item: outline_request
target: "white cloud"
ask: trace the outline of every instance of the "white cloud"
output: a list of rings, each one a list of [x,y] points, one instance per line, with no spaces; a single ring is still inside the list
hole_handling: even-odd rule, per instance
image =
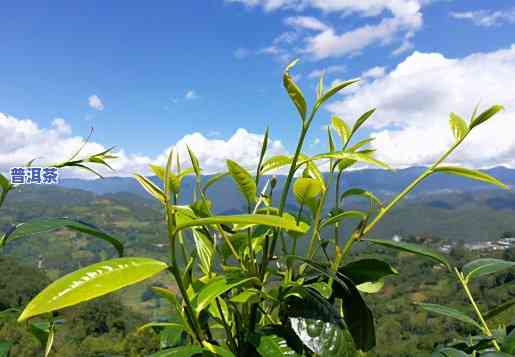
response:
[[[438,53],[423,53],[415,52],[383,77],[368,83],[362,83],[357,90],[340,101],[329,105],[329,110],[342,116],[356,118],[371,107],[376,107],[377,111],[367,124],[376,138],[373,144],[379,151],[379,157],[396,166],[429,164],[454,142],[448,124],[448,114],[453,111],[468,119],[476,103],[480,102],[482,109],[494,104],[503,104],[506,110],[491,120],[474,130],[464,144],[449,160],[454,162],[479,167],[499,165],[515,166],[515,75],[515,44],[510,48],[488,53],[478,53],[459,59],[449,59]]]
[[[279,43],[275,42],[263,52],[285,58],[285,54],[295,53],[300,54],[310,54],[315,60],[357,54],[366,47],[377,44],[384,45],[402,39],[403,43],[393,53],[398,54],[411,48],[412,44],[409,40],[421,27],[423,22],[421,8],[430,2],[422,0],[280,0],[228,0],[228,2],[236,2],[243,3],[248,6],[262,6],[266,11],[283,10],[295,10],[299,12],[309,8],[317,9],[325,13],[338,13],[344,16],[353,15],[367,18],[378,17],[381,21],[374,21],[341,33],[336,27],[329,25],[312,16],[297,16],[285,18],[286,25],[295,28],[297,37],[301,39],[291,46],[286,43]],[[303,45],[298,47],[298,42]],[[312,35],[312,31],[318,32]],[[305,33],[307,29],[310,33]]]
[[[192,100],[200,98],[199,97],[195,90],[189,89],[185,94],[184,99],[188,100]]]
[[[89,106],[94,109],[98,111],[102,111],[104,109],[104,105],[100,97],[94,94],[95,95],[91,95],[88,99]]]
[[[329,27],[316,18],[309,16],[298,16],[294,17],[289,17],[284,20],[285,24],[286,24],[295,28],[301,28],[309,30],[320,31],[324,31],[330,28]]]
[[[451,17],[457,19],[468,20],[472,21],[475,25],[485,27],[489,27],[501,25],[503,23],[515,23],[515,8],[508,10],[499,10],[495,11],[491,10],[482,10],[462,12],[450,12]]]
[[[405,52],[412,50],[414,47],[413,43],[412,42],[408,40],[404,40],[401,45],[394,50],[392,51],[392,55],[397,56]]]
[[[384,76],[385,74],[385,67],[376,66],[366,71],[362,74],[362,77],[367,78],[379,78]]]
[[[6,138],[0,141],[0,172],[8,173],[11,167],[24,165],[33,158],[40,158],[35,163],[39,165],[46,165],[67,160],[83,143],[84,137],[72,135],[72,130],[64,119],[55,119],[49,128],[41,128],[32,119],[19,119],[0,112],[0,137]],[[190,166],[186,146],[189,145],[199,158],[205,174],[209,174],[225,170],[225,159],[231,159],[236,160],[246,167],[255,169],[260,152],[263,135],[250,133],[246,130],[240,128],[227,140],[208,138],[200,133],[189,134],[180,139],[176,144],[183,166]],[[114,154],[120,157],[111,162],[115,172],[102,168],[97,171],[106,176],[129,176],[136,172],[144,174],[150,174],[147,164],[154,163],[164,165],[171,147],[167,147],[160,156],[152,157],[135,153],[129,153],[124,150],[115,150]],[[107,148],[103,145],[95,142],[89,142],[84,148],[79,157],[101,152]],[[269,155],[285,154],[286,150],[279,140],[269,140]],[[63,177],[70,177],[95,178],[92,174],[74,169],[68,169],[61,172]]]
[[[346,68],[342,65],[334,65],[328,67],[324,69],[316,69],[309,73],[308,78],[319,78],[322,74],[323,73],[326,75],[332,74],[341,73],[345,72]]]

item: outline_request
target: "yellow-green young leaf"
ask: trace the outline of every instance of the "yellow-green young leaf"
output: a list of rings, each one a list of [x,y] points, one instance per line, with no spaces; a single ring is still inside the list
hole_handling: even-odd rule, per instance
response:
[[[359,79],[354,79],[338,83],[332,87],[319,98],[316,102],[314,108],[315,111],[326,101],[332,97],[335,94],[346,87],[355,83],[359,81]]]
[[[509,189],[509,187],[494,177],[483,172],[476,170],[468,169],[460,167],[448,166],[440,166],[436,168],[435,167],[434,172],[438,172],[456,175],[466,177],[472,179],[489,183],[497,186],[504,189]]]
[[[293,186],[293,190],[296,200],[301,204],[305,204],[308,200],[313,199],[319,195],[322,191],[322,187],[318,180],[311,178],[307,178],[301,177],[296,180]]]
[[[475,127],[488,120],[500,111],[504,109],[504,107],[500,105],[494,105],[489,108],[476,117],[474,116],[470,124],[470,129],[472,129]]]
[[[193,236],[197,252],[199,258],[200,268],[202,272],[206,275],[211,273],[214,251],[213,243],[210,240],[203,232],[197,229],[192,229]]]
[[[305,120],[306,113],[307,107],[305,99],[302,92],[293,79],[289,73],[289,70],[300,60],[296,59],[289,64],[286,68],[283,75],[283,84],[287,92],[297,109],[302,119]]]
[[[359,117],[353,126],[351,133],[352,135],[365,123],[368,118],[372,116],[376,109],[375,108],[366,112]]]
[[[168,172],[168,185],[164,185],[170,190],[177,193],[180,192],[180,178],[172,172]],[[161,166],[150,164],[149,167],[160,180],[164,183],[166,182],[165,180],[166,172],[165,168],[161,167]]]
[[[227,160],[227,165],[229,172],[234,180],[237,184],[241,192],[244,196],[249,204],[255,203],[256,199],[257,190],[255,181],[251,175],[242,167],[237,163],[231,160]]]
[[[348,211],[344,211],[339,213],[332,216],[330,216],[323,220],[320,225],[320,228],[339,222],[345,219],[353,219],[351,218],[357,219],[355,218],[362,220],[366,218],[366,214],[365,213],[361,211],[350,210]]]
[[[316,98],[317,100],[323,96],[324,88],[324,78],[325,74],[322,72],[320,76],[317,88],[316,94]]]
[[[353,196],[362,196],[368,198],[371,203],[373,203],[379,207],[380,207],[384,206],[380,199],[371,192],[363,189],[357,188],[353,188],[346,191],[340,196],[340,200],[342,200],[346,197]]]
[[[0,206],[1,206],[8,192],[11,188],[12,187],[9,181],[1,174],[0,175],[0,186],[1,190],[0,195]]]
[[[32,317],[58,310],[81,303],[112,292],[141,281],[155,275],[169,267],[166,263],[154,259],[135,257],[127,257],[108,260],[91,265],[66,275],[60,278],[49,285],[33,299],[27,305],[18,319],[19,323]]]
[[[197,177],[201,175],[201,170],[198,158],[196,156],[187,144],[188,155],[189,154],[193,169]]]
[[[354,145],[350,148],[350,151],[354,152],[361,148],[362,147],[368,144],[374,140],[376,139],[371,137],[360,141]]]
[[[225,357],[235,357],[235,355],[229,350],[225,348],[221,347],[217,345],[214,345],[206,341],[203,341],[202,343],[205,349],[205,350],[210,352],[216,356]]]
[[[162,190],[156,185],[145,177],[141,175],[137,174],[134,174],[135,179],[140,183],[143,188],[155,198],[162,202],[164,205],[166,201],[165,196]]]
[[[236,277],[222,276],[218,276],[213,279],[206,285],[202,288],[196,296],[194,302],[195,306],[194,308],[196,313],[198,314],[207,307],[219,296],[230,290],[250,282],[253,281],[257,281],[257,278],[253,277],[241,276]]]
[[[450,113],[449,122],[452,131],[454,136],[457,141],[462,139],[467,133],[469,129],[468,128],[467,124],[463,118],[454,113]]]
[[[202,191],[205,193],[209,187],[210,187],[217,182],[225,177],[230,175],[229,172],[223,172],[225,173],[221,173],[211,176],[206,183],[203,188]]]
[[[289,156],[283,155],[278,155],[272,157],[263,163],[261,169],[261,173],[265,173],[269,171],[283,167],[291,164],[293,159]]]
[[[344,144],[349,140],[351,133],[350,129],[346,123],[340,118],[334,115],[331,119],[331,125],[333,126],[340,137],[340,138]]]
[[[212,216],[205,218],[197,218],[197,219],[178,223],[176,229],[181,230],[189,227],[210,225],[223,224],[240,224],[263,225],[285,229],[301,233],[306,233],[310,226],[303,222],[301,222],[297,226],[295,220],[290,219],[292,217],[260,214],[243,214],[239,215]]]
[[[368,151],[354,152],[344,151],[329,153],[325,153],[316,155],[310,158],[304,159],[299,162],[298,166],[302,165],[310,161],[315,161],[324,159],[328,159],[347,160],[346,163],[350,165],[354,164],[356,161],[371,164],[385,169],[392,170],[390,166],[383,162],[374,158],[371,151],[367,150]]]

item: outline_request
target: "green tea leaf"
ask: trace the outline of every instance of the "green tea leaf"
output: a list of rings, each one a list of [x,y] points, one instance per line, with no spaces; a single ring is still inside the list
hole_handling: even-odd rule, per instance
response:
[[[496,306],[490,310],[485,313],[484,316],[485,319],[491,319],[512,307],[515,306],[515,299],[511,299],[513,300],[508,300],[508,301]]]
[[[441,305],[428,303],[417,303],[416,305],[420,306],[420,307],[429,312],[441,315],[455,319],[467,324],[474,326],[482,331],[481,325],[464,313],[456,309]]]
[[[350,210],[348,211],[344,211],[328,217],[321,222],[320,227],[321,228],[325,227],[329,225],[337,223],[345,219],[352,219],[352,218],[356,219],[356,218],[361,220],[365,219],[367,215],[364,212],[360,211]]]
[[[359,81],[359,79],[352,79],[354,80],[349,80],[342,82],[336,84],[332,87],[319,98],[316,102],[314,107],[314,111],[318,110],[319,107],[326,101],[332,97],[332,96],[348,86],[353,84]]]
[[[296,199],[300,204],[304,204],[310,200],[315,198],[321,193],[323,189],[318,180],[311,178],[307,178],[301,177],[296,180],[293,186],[293,191]]]
[[[257,214],[243,214],[239,215],[213,216],[205,218],[199,218],[191,221],[183,222],[177,224],[177,230],[181,230],[187,228],[197,226],[221,224],[240,224],[263,225],[285,229],[301,233],[306,233],[310,226],[305,223],[301,222],[297,225],[294,220],[285,216],[284,217],[271,215]]]
[[[325,74],[322,72],[320,76],[317,88],[316,94],[316,98],[317,100],[323,96],[324,90],[324,80]]]
[[[375,244],[384,246],[395,249],[412,253],[421,256],[425,256],[445,265],[449,271],[453,271],[451,265],[447,258],[443,255],[428,248],[419,245],[408,243],[400,242],[396,242],[388,240],[364,239],[361,241],[369,242]]]
[[[206,275],[210,274],[212,270],[212,266],[214,253],[214,249],[213,244],[210,239],[205,233],[198,229],[192,228],[192,233],[200,263],[200,268],[202,272]]]
[[[264,162],[261,167],[261,173],[265,173],[288,165],[291,165],[293,159],[289,156],[283,155],[278,155],[272,157]]]
[[[231,174],[228,172],[222,172],[224,173],[219,173],[210,177],[204,186],[202,190],[205,193],[209,187],[225,177],[229,176]]]
[[[358,285],[369,282],[370,283],[376,282],[390,275],[396,275],[399,273],[394,268],[384,261],[372,258],[358,260],[345,265],[337,270],[342,274],[350,278],[354,284]]]
[[[469,354],[457,349],[446,347],[442,348],[441,348],[436,351],[432,353],[431,357],[469,357]]]
[[[351,135],[354,135],[361,126],[373,115],[376,110],[375,108],[366,112],[359,117],[354,124],[351,133]]]
[[[342,200],[346,197],[353,196],[361,196],[365,197],[372,203],[379,207],[383,207],[383,205],[382,201],[371,192],[363,189],[357,188],[353,188],[346,191],[340,196],[340,200]]]
[[[515,354],[515,329],[513,329],[504,339],[502,344],[502,348],[503,352],[509,353],[511,354]]]
[[[139,282],[167,269],[167,264],[153,259],[133,257],[125,257],[108,260],[88,266],[66,275],[60,278],[49,285],[33,299],[27,305],[18,319],[19,322],[23,321],[35,316],[47,313],[78,304],[109,293]]]
[[[8,192],[11,188],[12,186],[5,176],[3,176],[0,172],[0,187],[2,190],[2,192],[0,194],[0,205],[2,204]]]
[[[13,344],[7,341],[0,341],[0,357],[8,357],[10,356],[10,352],[12,345]]]
[[[203,352],[203,348],[199,346],[193,345],[186,346],[182,346],[160,351],[152,354],[147,357],[190,357],[194,356],[199,355]]]
[[[201,170],[198,158],[196,156],[189,146],[187,144],[187,150],[190,157],[191,163],[192,163],[192,167],[197,177],[200,177],[201,173]]]
[[[306,102],[304,96],[302,92],[293,79],[289,73],[289,70],[300,60],[296,59],[287,66],[284,72],[283,77],[283,84],[289,96],[293,102],[297,109],[303,121],[305,120],[307,107]]]
[[[229,350],[219,346],[210,343],[206,341],[203,341],[203,344],[206,350],[210,352],[215,354],[216,356],[227,357],[235,357],[235,355]]]
[[[470,130],[484,122],[488,120],[500,111],[504,109],[504,107],[500,105],[494,105],[489,108],[476,117],[473,118],[469,126]]]
[[[196,313],[198,314],[204,309],[210,305],[216,298],[228,291],[252,281],[257,281],[257,278],[253,277],[241,276],[234,277],[222,276],[218,276],[213,279],[206,285],[200,290],[194,302],[195,306],[194,308]]]
[[[276,335],[270,335],[256,334],[251,337],[251,342],[256,348],[259,353],[261,357],[301,357],[293,349],[289,347],[287,341],[283,338]]]
[[[165,195],[161,189],[147,178],[139,174],[134,174],[134,178],[140,183],[143,188],[155,198],[157,199],[164,204],[166,202]]]
[[[364,139],[360,141],[354,145],[350,148],[350,151],[355,152],[362,147],[370,143],[376,139],[374,138],[371,137],[371,138]]]
[[[474,278],[478,278],[485,275],[490,274],[497,273],[497,272],[515,267],[515,262],[492,258],[482,258],[475,260],[468,263],[463,266],[462,270],[465,275],[466,282]]]
[[[487,174],[483,172],[476,170],[468,169],[460,167],[448,166],[439,166],[432,171],[455,175],[466,177],[472,179],[489,183],[497,186],[504,189],[509,189],[509,187],[494,177]]]
[[[246,170],[237,163],[231,160],[227,160],[227,166],[230,174],[238,186],[240,191],[244,196],[249,204],[255,203],[256,199],[257,190],[255,181],[248,171]]]
[[[335,129],[343,143],[345,144],[349,139],[351,135],[351,131],[349,127],[343,120],[336,116],[333,116],[331,120],[331,124]]]
[[[449,124],[453,133],[454,136],[457,141],[462,139],[468,132],[469,131],[468,126],[464,119],[454,113],[451,113],[450,116],[449,120]]]
[[[123,256],[124,247],[120,240],[102,231],[93,225],[80,221],[64,217],[63,218],[43,219],[37,219],[19,224],[13,229],[4,235],[0,240],[0,247],[5,245],[9,241],[38,234],[45,233],[64,228],[67,228],[79,232],[97,237],[111,244],[117,251],[120,256]]]

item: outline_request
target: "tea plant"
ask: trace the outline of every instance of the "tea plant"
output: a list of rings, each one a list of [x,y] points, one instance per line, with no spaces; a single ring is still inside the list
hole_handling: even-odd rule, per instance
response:
[[[384,203],[371,192],[355,187],[342,188],[342,180],[347,170],[359,163],[390,169],[388,165],[374,158],[374,149],[367,148],[372,139],[354,140],[355,135],[364,123],[373,116],[374,110],[367,111],[351,126],[335,115],[328,130],[328,152],[310,156],[303,153],[304,141],[320,108],[331,97],[358,81],[344,81],[325,91],[323,77],[319,81],[314,105],[309,110],[305,97],[289,73],[296,60],[285,68],[283,84],[300,117],[299,139],[293,155],[267,156],[269,130],[265,132],[256,172],[250,172],[235,161],[227,160],[227,172],[216,175],[204,183],[201,179],[202,169],[193,151],[187,148],[192,167],[181,168],[178,152],[171,150],[165,167],[150,165],[151,169],[163,183],[159,185],[136,173],[135,178],[162,206],[167,229],[169,262],[139,257],[123,257],[123,245],[114,237],[80,221],[60,220],[42,220],[21,224],[3,236],[0,244],[35,233],[63,227],[75,229],[108,241],[118,250],[121,257],[100,262],[69,274],[53,282],[32,300],[18,317],[20,322],[39,317],[48,317],[47,354],[51,351],[54,328],[54,314],[61,309],[107,294],[166,271],[173,277],[181,295],[162,287],[153,288],[155,293],[169,301],[177,316],[177,320],[145,324],[141,329],[152,329],[169,341],[163,350],[153,356],[313,356],[345,356],[372,350],[376,346],[373,315],[361,295],[380,292],[385,276],[399,274],[393,267],[378,259],[359,259],[349,263],[347,259],[354,245],[363,242],[408,252],[436,260],[456,275],[476,313],[477,321],[460,312],[444,306],[421,304],[421,308],[474,325],[483,336],[478,339],[482,349],[467,344],[439,349],[437,353],[445,356],[451,353],[475,353],[481,350],[511,351],[514,337],[499,337],[491,330],[468,288],[468,282],[475,277],[513,267],[515,263],[491,259],[474,261],[459,269],[453,266],[445,256],[418,245],[367,238],[379,221],[420,183],[433,174],[446,174],[462,176],[507,188],[502,182],[484,172],[443,164],[448,157],[476,127],[494,116],[503,107],[496,105],[479,114],[475,110],[469,123],[452,112],[450,124],[456,141],[441,157],[388,203]],[[228,175],[246,202],[246,213],[234,215],[215,215],[212,210],[217,204],[209,199],[209,188]],[[181,182],[188,175],[195,176],[195,187],[190,205],[182,205]],[[347,202],[351,195],[368,200],[368,210],[348,209]],[[282,185],[270,173],[281,168],[289,170]],[[300,256],[297,248],[299,240],[309,240],[307,252]],[[291,190],[297,203],[295,210],[286,209]],[[331,187],[335,187],[334,207],[327,207]],[[328,174],[322,174],[320,164],[328,163]],[[343,233],[343,225],[352,229],[349,236]]]

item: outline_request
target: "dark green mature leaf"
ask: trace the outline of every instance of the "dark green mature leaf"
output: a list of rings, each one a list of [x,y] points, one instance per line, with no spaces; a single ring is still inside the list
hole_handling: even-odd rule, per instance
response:
[[[359,117],[353,126],[351,133],[351,135],[352,135],[357,132],[358,129],[373,115],[376,110],[375,108],[366,112]]]
[[[480,171],[458,167],[450,166],[439,166],[432,171],[435,172],[439,172],[461,176],[480,181],[486,182],[497,186],[504,189],[509,189],[509,187],[494,177]]]
[[[502,351],[507,353],[514,354],[515,354],[515,329],[513,329],[504,339],[502,343]]]
[[[482,258],[475,260],[468,263],[463,266],[462,270],[465,275],[466,282],[471,280],[471,279],[480,277],[489,274],[497,273],[497,272],[515,267],[515,262],[507,261],[501,259],[489,258]]]
[[[35,316],[62,309],[62,308],[75,305],[109,293],[139,282],[153,276],[169,267],[166,263],[152,259],[135,257],[126,257],[108,260],[88,266],[66,275],[60,278],[49,285],[33,299],[29,303],[19,317],[17,321],[23,321]]]
[[[338,271],[342,274],[350,278],[355,285],[357,285],[368,282],[375,282],[382,279],[387,276],[392,275],[396,275],[399,273],[394,268],[384,261],[372,258],[368,258],[366,259],[361,259],[350,263],[340,268]]]
[[[0,357],[8,357],[10,356],[10,352],[12,345],[13,344],[7,341],[0,341]]]
[[[343,143],[345,144],[349,139],[351,135],[351,131],[349,127],[342,119],[337,116],[333,116],[331,119],[331,124],[335,129]]]
[[[470,325],[474,326],[480,330],[482,330],[481,325],[464,313],[456,309],[441,305],[428,303],[419,303],[415,304],[427,311],[455,319]]]
[[[321,357],[352,356],[356,354],[355,348],[351,337],[346,330],[342,330],[337,326],[331,323],[315,319],[299,318],[290,318],[290,324],[297,335],[307,347]]]
[[[492,351],[487,351],[489,352],[481,353],[480,357],[513,357],[513,354],[510,353],[510,354],[502,352]]]
[[[344,211],[328,217],[321,222],[320,227],[321,228],[325,227],[329,225],[334,224],[346,219],[358,219],[362,220],[366,218],[366,213],[359,211],[354,210],[350,210],[348,211]]]
[[[484,316],[485,319],[490,319],[500,314],[510,308],[514,306],[515,306],[515,299],[513,299],[505,302],[496,306],[490,310],[485,313]]]
[[[238,186],[240,191],[244,196],[249,204],[255,203],[256,199],[257,190],[255,181],[248,171],[246,170],[237,163],[231,160],[227,160],[227,166],[230,174]]]
[[[478,116],[473,118],[469,126],[470,130],[491,118],[492,117],[500,111],[504,109],[504,107],[500,105],[493,105],[488,109],[483,112]]]
[[[190,345],[186,346],[182,346],[160,351],[156,353],[150,355],[147,357],[190,357],[198,355],[202,353],[204,349],[202,347],[194,345]]]
[[[408,243],[400,242],[396,242],[388,240],[364,239],[361,241],[369,242],[375,244],[384,246],[395,249],[412,253],[418,255],[425,256],[429,258],[433,259],[443,264],[447,267],[449,271],[453,271],[451,265],[447,258],[443,255],[428,248],[419,245]]]
[[[214,278],[206,285],[202,288],[196,296],[194,303],[195,307],[194,308],[195,312],[198,314],[212,303],[214,299],[234,288],[238,287],[253,281],[258,281],[256,277],[240,276],[234,277],[225,275],[227,276],[219,276]]]
[[[319,98],[316,102],[314,107],[314,111],[318,110],[319,107],[326,101],[332,97],[332,96],[348,86],[353,84],[359,81],[359,79],[351,79],[353,80],[349,80],[342,82],[336,84],[332,87]]]
[[[197,226],[221,224],[234,224],[263,225],[280,228],[301,233],[306,233],[309,228],[309,225],[301,221],[297,226],[296,222],[286,215],[284,216],[279,216],[259,214],[244,214],[240,215],[215,216],[204,218],[199,218],[194,220],[182,222],[177,224],[177,230],[181,230],[187,228]]]
[[[5,245],[9,241],[15,240],[21,238],[65,228],[97,237],[109,243],[115,247],[119,255],[123,256],[124,247],[120,240],[102,231],[93,225],[81,221],[63,217],[64,218],[42,219],[37,219],[27,222],[19,224],[6,234],[0,240],[0,247]]]
[[[134,174],[134,178],[140,183],[143,188],[155,198],[157,199],[164,204],[166,202],[165,195],[161,189],[147,178],[139,174]]]
[[[468,132],[469,131],[468,126],[464,119],[454,113],[450,113],[449,124],[453,133],[454,136],[457,141],[462,139]]]
[[[320,264],[311,260],[302,257],[294,256],[286,256],[287,259],[298,260],[308,264],[312,268],[326,277],[333,280],[333,289],[334,295],[342,300],[342,305],[344,313],[343,317],[350,333],[357,347],[364,351],[368,351],[375,346],[375,330],[372,312],[369,309],[356,287],[350,279],[344,275],[339,273],[336,274]],[[320,298],[322,303],[327,301],[317,293],[315,295],[311,293],[311,297],[315,299]],[[312,290],[306,289],[309,293]]]
[[[293,186],[293,192],[298,203],[302,204],[306,204],[310,200],[315,198],[322,192],[323,188],[320,183],[317,179],[301,177],[296,180]]]
[[[438,349],[437,351],[433,352],[431,356],[434,357],[468,357],[470,356],[466,353],[460,350],[452,348],[446,347],[444,348]]]
[[[293,79],[289,73],[289,70],[298,63],[299,59],[297,59],[288,64],[284,72],[283,77],[283,84],[289,96],[296,107],[302,119],[305,120],[307,107],[306,102],[304,96],[302,92]]]
[[[261,357],[301,357],[293,349],[289,347],[287,341],[283,338],[276,335],[270,335],[256,334],[251,337],[251,342],[256,348],[259,353]]]

